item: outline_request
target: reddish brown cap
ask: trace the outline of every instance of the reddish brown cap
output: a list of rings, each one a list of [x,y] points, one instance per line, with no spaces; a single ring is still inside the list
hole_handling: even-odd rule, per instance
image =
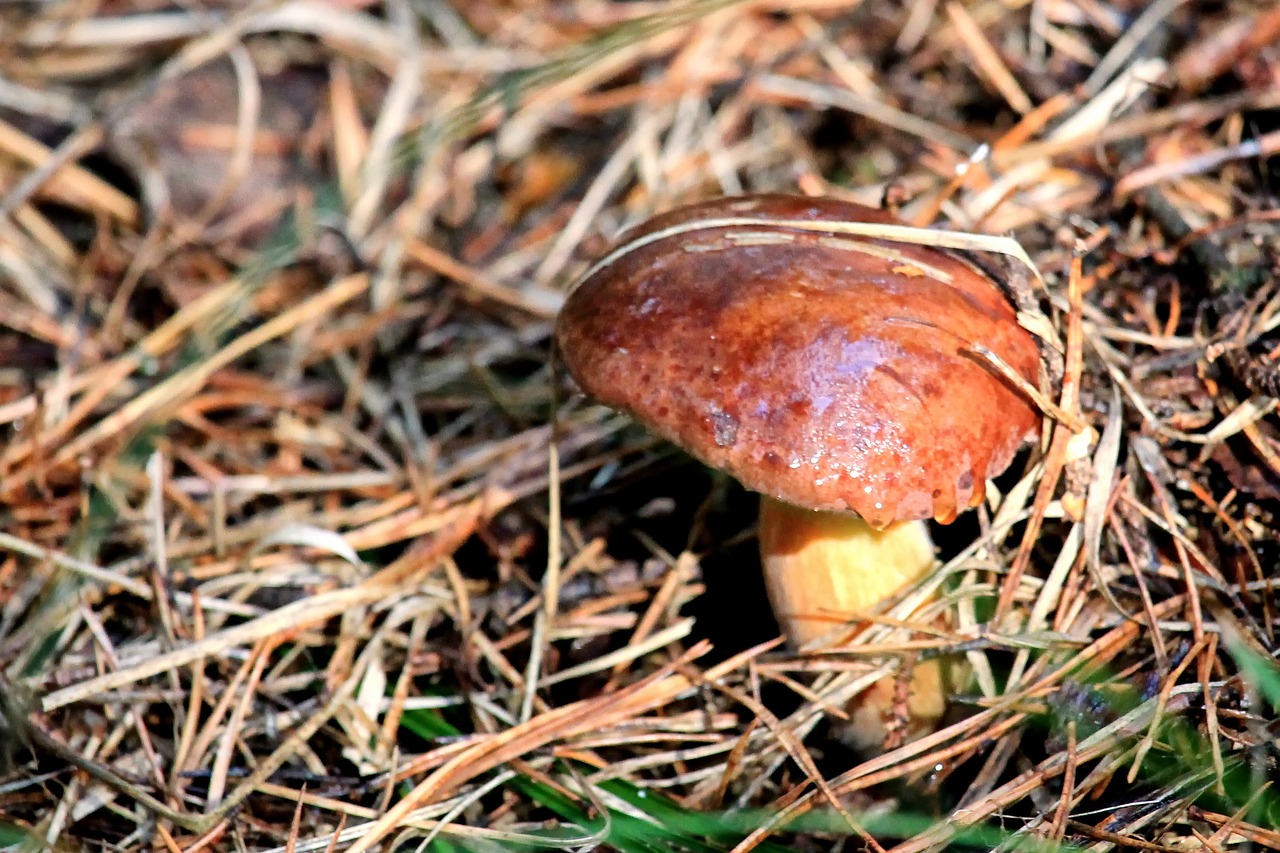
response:
[[[661,236],[685,224],[713,219],[896,222],[883,211],[830,199],[763,195],[720,199],[678,209],[657,217],[622,238],[634,248],[614,255],[571,292],[557,322],[557,338],[570,372],[589,395],[636,418],[648,428],[753,489],[801,507],[858,513],[874,526],[932,516],[944,522],[982,499],[985,480],[1000,473],[1041,421],[1037,408],[965,350],[981,342],[1032,384],[1038,382],[1039,354],[1034,338],[1018,324],[1014,310],[992,279],[957,253],[923,246],[790,228],[775,222],[702,228]]]

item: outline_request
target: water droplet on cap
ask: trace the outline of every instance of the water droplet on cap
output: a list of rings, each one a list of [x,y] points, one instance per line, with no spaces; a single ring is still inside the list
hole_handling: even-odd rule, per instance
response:
[[[711,417],[715,444],[719,447],[731,447],[736,443],[738,431],[740,425],[738,419],[726,412],[716,410],[712,412]]]

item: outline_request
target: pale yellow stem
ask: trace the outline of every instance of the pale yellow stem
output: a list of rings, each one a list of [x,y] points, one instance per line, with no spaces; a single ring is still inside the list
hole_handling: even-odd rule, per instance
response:
[[[809,511],[762,496],[760,512],[759,539],[767,589],[775,615],[793,648],[806,646],[824,635],[838,636],[837,628],[869,612],[928,572],[934,561],[934,548],[925,522],[901,522],[877,531],[856,515]],[[856,747],[870,749],[884,743],[894,716],[895,679],[885,679],[860,695],[850,710],[852,721],[843,734]],[[919,662],[913,671],[906,703],[909,720],[907,740],[931,730],[945,710],[944,674],[939,660]]]

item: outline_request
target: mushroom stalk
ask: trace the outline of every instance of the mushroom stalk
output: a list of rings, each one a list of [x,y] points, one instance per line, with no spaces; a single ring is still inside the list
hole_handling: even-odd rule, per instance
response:
[[[767,590],[774,611],[790,644],[798,649],[833,631],[840,623],[871,612],[876,606],[924,576],[933,565],[934,547],[925,521],[894,522],[881,531],[871,527],[860,515],[806,510],[762,495],[760,509],[759,540]],[[868,750],[885,743],[894,715],[895,679],[887,678],[867,689],[849,710],[852,717],[843,735],[854,746]],[[940,660],[918,662],[912,673],[906,705],[909,722],[908,738],[931,729],[945,709],[945,690]]]

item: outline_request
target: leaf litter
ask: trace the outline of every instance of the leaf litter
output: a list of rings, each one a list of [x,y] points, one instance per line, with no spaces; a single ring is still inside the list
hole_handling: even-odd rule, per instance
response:
[[[655,850],[1208,849],[1280,845],[1274,569],[1280,472],[1276,191],[1280,14],[1266,2],[833,3],[828,0],[465,3],[273,2],[195,5],[146,2],[11,4],[0,20],[0,846],[64,849],[580,849]],[[566,291],[626,227],[677,204],[722,194],[780,189],[890,206],[910,225],[971,234],[1029,258],[1044,287],[1014,295],[1028,327],[1055,345],[1063,366],[1036,394],[1047,430],[974,516],[942,531],[939,569],[880,615],[851,626],[851,644],[797,654],[779,645],[756,575],[751,497],[577,394],[550,352],[550,323]],[[860,689],[930,655],[963,656],[974,675],[944,729],[876,756],[851,755],[827,731]],[[938,589],[951,626],[944,632],[906,618]]]

